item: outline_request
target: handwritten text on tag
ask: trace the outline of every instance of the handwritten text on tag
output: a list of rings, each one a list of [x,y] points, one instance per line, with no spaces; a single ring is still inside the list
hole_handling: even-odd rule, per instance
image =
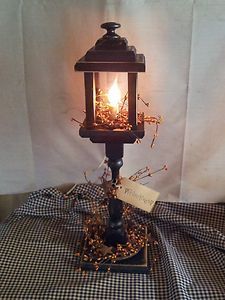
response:
[[[118,186],[118,188],[116,192],[117,198],[121,200],[148,212],[150,212],[152,209],[159,195],[159,193],[145,186],[133,181],[128,179],[129,178],[122,177]]]

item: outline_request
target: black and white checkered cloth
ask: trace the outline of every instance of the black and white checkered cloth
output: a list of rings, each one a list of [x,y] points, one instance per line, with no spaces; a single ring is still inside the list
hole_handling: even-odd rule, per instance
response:
[[[62,193],[56,189],[50,188],[32,193],[26,203],[9,216],[7,220],[0,225],[0,299],[110,299],[114,300],[119,299],[158,299],[162,300],[173,299],[225,299],[225,204],[200,204],[168,203],[158,202],[150,215],[137,209],[133,216],[137,222],[147,224],[149,231],[153,233],[159,244],[157,248],[150,247],[149,258],[150,263],[155,257],[159,257],[149,274],[109,273],[89,271],[86,276],[76,270],[79,258],[74,255],[79,249],[79,241],[82,235],[82,222],[84,217],[93,212],[93,201],[98,204],[103,198],[103,190],[98,186],[78,185],[70,196],[66,199]]]

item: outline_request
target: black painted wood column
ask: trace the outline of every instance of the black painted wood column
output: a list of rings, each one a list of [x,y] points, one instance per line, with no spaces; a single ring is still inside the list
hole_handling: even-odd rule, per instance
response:
[[[109,219],[108,226],[105,233],[105,243],[110,246],[115,246],[118,244],[125,244],[127,241],[127,236],[122,217],[123,211],[123,205],[121,200],[113,198],[109,199]],[[123,159],[122,161],[123,153],[123,147],[124,147],[122,143],[114,144],[106,144],[106,155],[108,158],[108,165],[112,172],[112,185],[116,183],[119,176],[119,171],[123,164]]]

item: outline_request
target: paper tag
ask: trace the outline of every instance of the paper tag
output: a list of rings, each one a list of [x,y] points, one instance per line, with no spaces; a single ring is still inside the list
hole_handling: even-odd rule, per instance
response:
[[[118,186],[118,188],[116,191],[117,198],[123,201],[133,205],[140,209],[150,212],[152,210],[155,203],[160,193],[156,191],[138,183],[128,179],[129,178],[122,177]]]

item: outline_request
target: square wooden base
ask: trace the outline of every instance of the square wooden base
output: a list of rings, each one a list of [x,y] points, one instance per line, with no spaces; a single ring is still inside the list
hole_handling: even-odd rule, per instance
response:
[[[148,248],[147,241],[144,246],[135,256],[122,260],[118,261],[115,263],[108,263],[100,264],[99,267],[98,271],[107,271],[109,267],[110,268],[110,272],[131,273],[147,273],[149,272],[148,259]],[[94,264],[87,262],[83,260],[83,257],[85,253],[82,253],[81,262],[81,266],[82,270],[91,270],[95,271],[95,269]],[[146,229],[146,235],[147,233],[147,227]],[[86,248],[84,243],[84,249]]]

